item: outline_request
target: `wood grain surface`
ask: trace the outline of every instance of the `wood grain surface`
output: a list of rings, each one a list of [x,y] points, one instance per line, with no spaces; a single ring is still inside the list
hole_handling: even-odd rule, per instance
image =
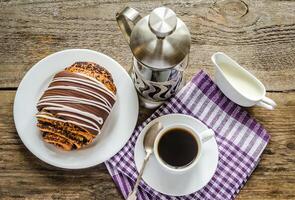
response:
[[[190,56],[190,65],[184,76],[189,79],[200,68],[212,75],[213,69],[210,57],[215,51],[223,51],[238,61],[258,77],[265,85],[268,91],[268,95],[278,103],[278,108],[272,112],[261,108],[251,108],[248,112],[264,125],[271,135],[271,140],[264,153],[261,162],[239,194],[238,199],[256,200],[273,199],[295,199],[295,61],[295,1],[251,0],[224,0],[164,1],[120,1],[108,0],[104,1],[90,0],[61,1],[37,0],[0,0],[0,199],[123,199],[103,164],[86,170],[68,171],[59,170],[40,161],[27,150],[19,139],[14,126],[12,109],[15,91],[25,73],[38,61],[48,55],[57,51],[70,48],[86,48],[100,51],[112,57],[128,70],[131,65],[131,53],[118,28],[114,16],[117,11],[128,5],[137,9],[145,15],[157,6],[164,5],[173,9],[177,14],[188,26],[192,35],[192,44]],[[141,110],[138,123],[142,122],[152,111]]]

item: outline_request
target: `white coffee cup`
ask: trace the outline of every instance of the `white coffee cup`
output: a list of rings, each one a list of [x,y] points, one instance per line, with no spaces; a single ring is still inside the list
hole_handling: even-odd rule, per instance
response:
[[[160,131],[155,140],[154,147],[154,154],[156,159],[159,163],[162,168],[167,171],[174,174],[182,174],[191,170],[198,162],[203,152],[203,144],[215,136],[215,135],[212,129],[208,129],[202,132],[197,132],[193,130],[194,129],[186,125],[171,125],[173,126],[166,127],[162,130]],[[197,144],[198,150],[197,154],[192,161],[188,164],[184,166],[178,167],[172,166],[165,162],[159,154],[158,149],[159,143],[162,138],[162,136],[172,129],[183,129],[190,133],[194,138]]]
[[[225,95],[234,102],[242,106],[246,107],[250,107],[254,105],[260,106],[268,109],[272,110],[276,107],[276,103],[271,99],[265,96],[266,94],[266,90],[263,84],[253,75],[241,66],[235,61],[225,54],[221,52],[216,52],[211,58],[215,66],[215,81],[218,86]]]

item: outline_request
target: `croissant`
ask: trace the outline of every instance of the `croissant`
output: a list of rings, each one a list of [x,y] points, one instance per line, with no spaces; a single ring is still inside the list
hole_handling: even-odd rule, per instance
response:
[[[96,136],[100,134],[105,121],[110,113],[116,100],[116,87],[110,73],[104,68],[93,62],[77,62],[61,71],[57,73],[53,78],[48,87],[43,94],[37,104],[38,113],[36,115],[38,128],[41,130],[44,141],[54,145],[64,150],[68,150],[79,149],[88,144],[92,143]]]

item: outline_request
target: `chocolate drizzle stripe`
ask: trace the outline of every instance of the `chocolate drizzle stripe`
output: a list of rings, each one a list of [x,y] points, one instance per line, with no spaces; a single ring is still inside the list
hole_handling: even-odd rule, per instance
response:
[[[85,127],[87,126],[87,128],[90,128],[94,130],[100,131],[100,130],[99,126],[95,124],[95,123],[89,120],[78,116],[65,113],[64,113],[60,112],[62,113],[57,113],[58,116],[66,116],[78,119],[82,121],[84,121],[94,126],[91,128],[91,127],[84,124],[81,123],[80,122],[81,126],[85,126]]]
[[[57,95],[55,96],[45,97],[41,100],[40,100],[38,105],[43,102],[67,103],[76,103],[90,105],[100,109],[102,109],[108,113],[111,111],[111,107],[104,104],[100,102],[95,101],[81,98],[77,97],[65,96]]]
[[[58,81],[68,82],[79,83],[79,84],[94,88],[101,91],[109,96],[115,100],[116,97],[115,96],[110,90],[101,83],[100,82],[96,82],[99,84],[95,85],[90,81],[84,79],[73,77],[57,77],[53,79],[52,82],[60,82]]]
[[[91,77],[89,77],[86,75],[79,73],[76,74],[82,75],[81,76],[91,80],[91,81],[95,81],[97,83],[102,87],[108,92],[109,92],[109,93],[113,98],[115,101],[116,97],[111,90],[108,89],[104,84],[97,80]],[[85,79],[80,79],[84,81],[84,80],[87,81]]]
[[[47,106],[43,109],[45,110],[48,111],[52,110],[55,111],[66,111],[71,113],[75,113],[80,115],[85,116],[91,119],[92,119],[102,125],[103,123],[103,119],[100,117],[94,115],[94,114],[87,112],[82,111],[65,105],[54,103],[45,102],[43,103],[37,104],[40,106]]]
[[[47,91],[56,89],[67,90],[72,90],[80,92],[86,94],[95,98],[101,101],[102,101],[110,107],[111,107],[111,105],[109,101],[104,97],[101,95],[97,93],[95,93],[90,90],[85,89],[83,88],[72,86],[52,86],[50,87],[45,91]]]

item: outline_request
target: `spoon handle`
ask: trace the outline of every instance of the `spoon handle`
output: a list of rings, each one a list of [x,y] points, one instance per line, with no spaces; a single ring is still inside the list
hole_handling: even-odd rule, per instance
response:
[[[139,184],[144,171],[146,165],[149,159],[151,154],[153,153],[149,152],[148,152],[145,157],[143,163],[143,164],[141,168],[135,184],[133,189],[131,193],[128,195],[127,200],[136,200],[136,194],[138,187]]]

